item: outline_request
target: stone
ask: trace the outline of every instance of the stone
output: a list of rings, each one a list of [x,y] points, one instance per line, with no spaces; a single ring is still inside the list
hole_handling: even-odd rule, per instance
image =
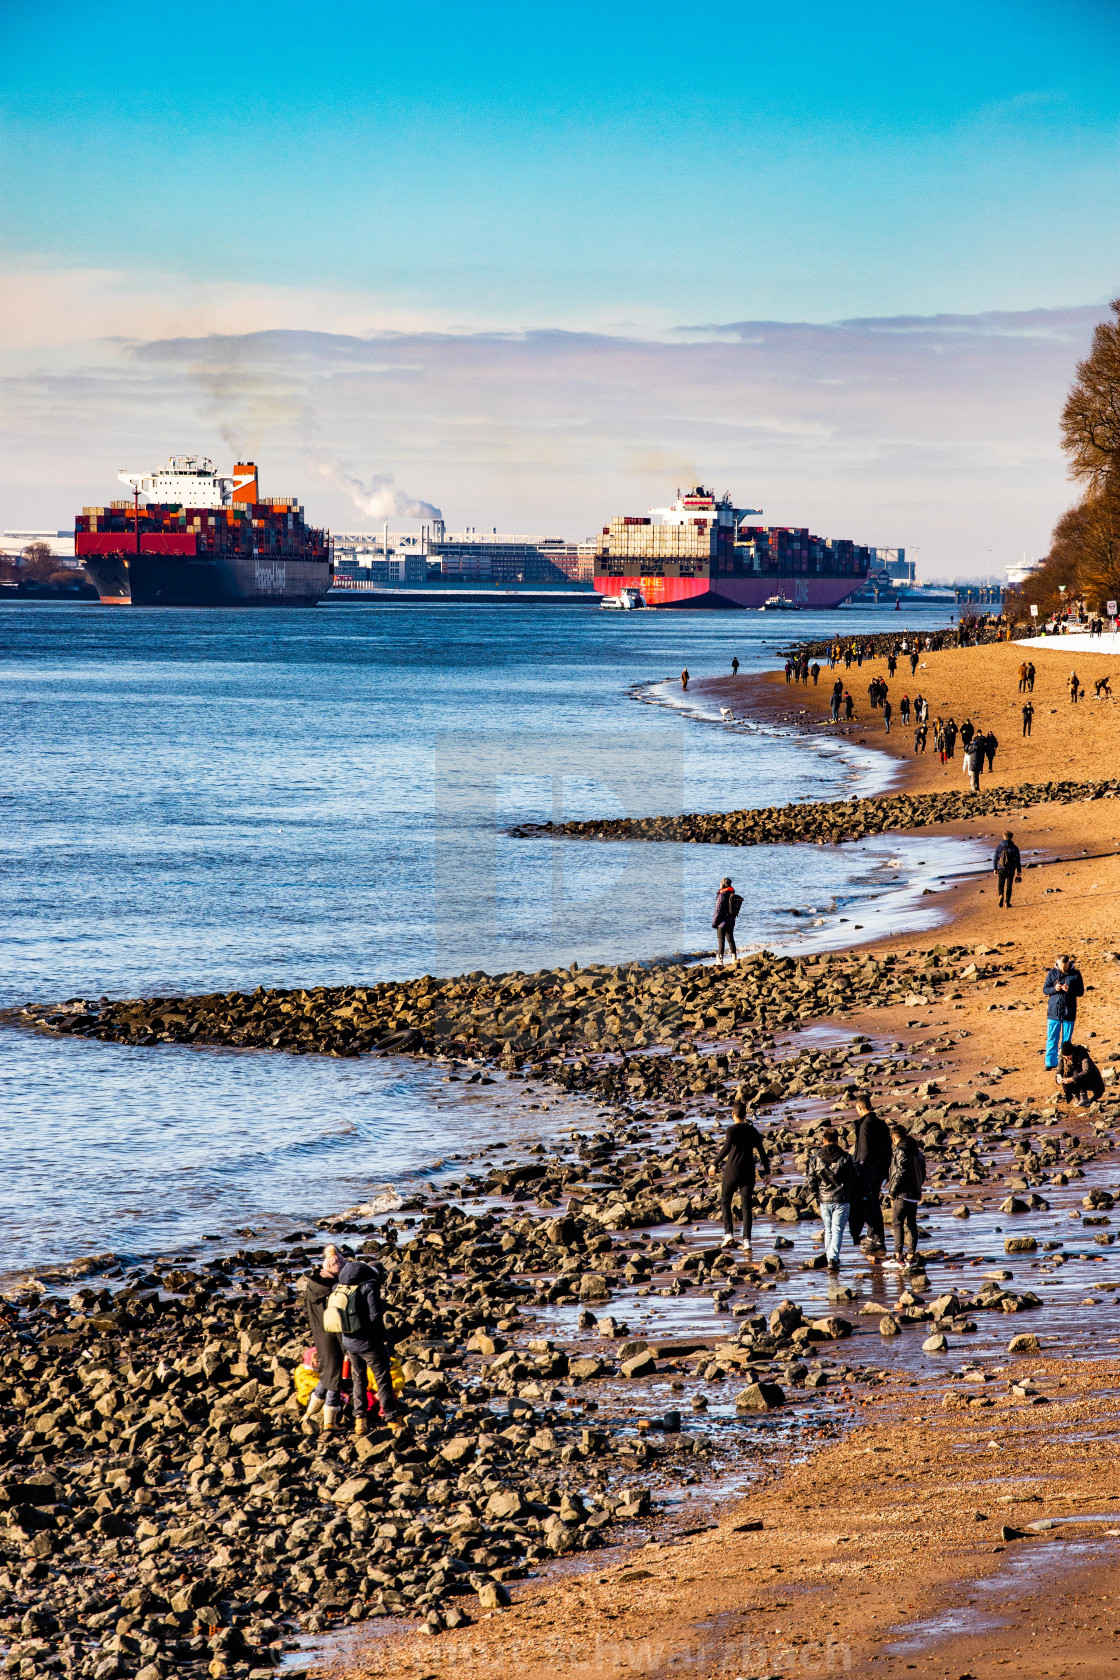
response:
[[[505,1340],[497,1336],[492,1336],[480,1329],[476,1329],[471,1335],[466,1344],[467,1350],[479,1353],[486,1356],[492,1356],[502,1352],[506,1346]]]
[[[609,1300],[611,1296],[611,1290],[605,1279],[600,1274],[588,1273],[581,1279],[579,1289],[579,1299],[584,1300]]]
[[[879,1321],[879,1332],[881,1336],[891,1337],[901,1333],[901,1327],[897,1319],[890,1314],[885,1314]]]
[[[769,1382],[757,1382],[751,1384],[736,1395],[736,1410],[743,1412],[749,1411],[762,1412],[773,1410],[785,1404],[785,1393],[778,1384]]]
[[[657,1370],[656,1358],[652,1350],[647,1348],[623,1362],[620,1369],[623,1376],[630,1378],[639,1378],[653,1374]]]
[[[946,1351],[950,1345],[944,1333],[936,1332],[928,1337],[923,1343],[923,1351],[930,1353],[938,1353]]]
[[[1039,1337],[1035,1334],[1027,1333],[1013,1337],[1008,1346],[1008,1353],[1012,1355],[1019,1355],[1036,1354],[1040,1352],[1041,1346]]]
[[[344,1481],[329,1497],[333,1502],[341,1507],[347,1507],[355,1502],[365,1500],[374,1491],[375,1483],[369,1476],[357,1476]]]
[[[450,1464],[457,1464],[462,1463],[472,1457],[475,1451],[475,1442],[469,1437],[461,1435],[453,1438],[444,1444],[440,1450],[440,1456]]]
[[[515,1489],[496,1491],[490,1495],[485,1507],[487,1515],[495,1519],[506,1520],[519,1516],[526,1508],[520,1493]]]
[[[595,1356],[586,1356],[569,1361],[569,1376],[587,1380],[601,1377],[606,1374],[607,1368],[603,1361]]]
[[[1010,1237],[1005,1239],[1004,1246],[1005,1253],[1034,1253],[1037,1249],[1037,1240],[1033,1237],[1027,1236],[1025,1237]]]

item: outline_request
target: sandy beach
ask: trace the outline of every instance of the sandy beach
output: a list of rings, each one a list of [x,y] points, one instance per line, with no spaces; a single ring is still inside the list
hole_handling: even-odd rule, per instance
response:
[[[699,1535],[638,1547],[608,1569],[520,1588],[513,1605],[439,1640],[374,1646],[350,1674],[478,1677],[639,1673],[706,1676],[844,1672],[877,1676],[1102,1675],[1115,1672],[1118,1654],[1116,1532],[1120,1525],[1115,1457],[1120,1358],[1063,1359],[1046,1350],[1006,1358],[966,1382],[940,1369],[849,1401],[849,1423],[840,1440],[776,1471]],[[1044,973],[1059,949],[1074,952],[1087,982],[1077,1030],[1104,1066],[1120,1041],[1120,1010],[1114,978],[1120,867],[1120,845],[1120,803],[1038,805],[1012,820],[967,820],[946,830],[995,842],[1011,826],[1028,862],[1011,911],[998,909],[992,877],[961,881],[947,897],[948,919],[933,948],[964,947],[999,958],[970,977],[965,956],[956,988],[920,1022],[912,1005],[854,1014],[850,1028],[911,1045],[928,1024],[952,1023],[951,1086],[962,1092],[997,1083],[999,1102],[1053,1114],[1053,1085],[1042,1067]],[[1034,732],[1022,740],[1017,645],[928,654],[913,681],[890,681],[896,717],[901,694],[925,693],[931,712],[993,728],[1000,742],[992,785],[1115,776],[1120,768],[1116,701],[1068,701],[1071,663],[1086,687],[1113,667],[1105,657],[1035,649]],[[693,691],[768,723],[820,733],[832,680],[825,666],[818,687],[787,686],[781,676],[694,679]],[[912,732],[884,729],[865,692],[886,661],[869,661],[845,674],[858,711],[851,737],[897,759],[899,787],[926,792],[963,783],[960,754],[944,768],[933,753],[914,759]],[[875,944],[878,959],[913,952],[912,935]],[[1111,1250],[1101,1272],[1114,1273]]]

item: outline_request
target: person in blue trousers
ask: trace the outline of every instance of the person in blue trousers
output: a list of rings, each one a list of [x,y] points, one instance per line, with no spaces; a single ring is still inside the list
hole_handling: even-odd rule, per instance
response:
[[[1042,990],[1048,1001],[1045,1068],[1051,1070],[1057,1067],[1061,1046],[1071,1039],[1077,1011],[1077,999],[1084,994],[1083,978],[1069,955],[1057,955],[1054,966],[1048,971]]]

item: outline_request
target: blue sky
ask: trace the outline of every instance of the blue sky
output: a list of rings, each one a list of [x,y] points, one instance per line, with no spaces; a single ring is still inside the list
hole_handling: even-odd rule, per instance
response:
[[[365,6],[72,4],[70,0],[0,0],[0,367],[39,416],[72,380],[93,379],[113,414],[107,354],[167,338],[237,339],[256,329],[388,333],[515,334],[543,328],[583,332],[593,361],[612,336],[666,343],[738,322],[813,322],[1094,308],[1118,289],[1117,145],[1120,96],[1120,7],[1088,0],[894,4],[808,0],[799,6],[634,4]],[[27,518],[40,497],[32,458],[15,474],[0,467],[0,516]],[[481,465],[477,505],[460,509],[462,522],[505,523],[503,476]],[[607,516],[569,484],[537,524],[572,529]],[[1055,515],[1067,499],[1053,413],[1045,419]],[[414,491],[438,502],[442,460],[431,459]],[[297,424],[278,409],[269,444],[295,447]],[[387,436],[367,472],[398,471]],[[663,436],[633,436],[632,450],[663,451]],[[186,384],[181,431],[199,426]],[[135,391],[121,388],[123,430]],[[866,377],[886,377],[875,354]]]

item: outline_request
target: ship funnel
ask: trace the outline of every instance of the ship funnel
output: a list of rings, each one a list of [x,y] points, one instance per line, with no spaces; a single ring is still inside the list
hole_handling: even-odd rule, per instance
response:
[[[257,469],[255,463],[238,463],[234,466],[232,499],[233,503],[256,504],[259,500],[257,476]]]

